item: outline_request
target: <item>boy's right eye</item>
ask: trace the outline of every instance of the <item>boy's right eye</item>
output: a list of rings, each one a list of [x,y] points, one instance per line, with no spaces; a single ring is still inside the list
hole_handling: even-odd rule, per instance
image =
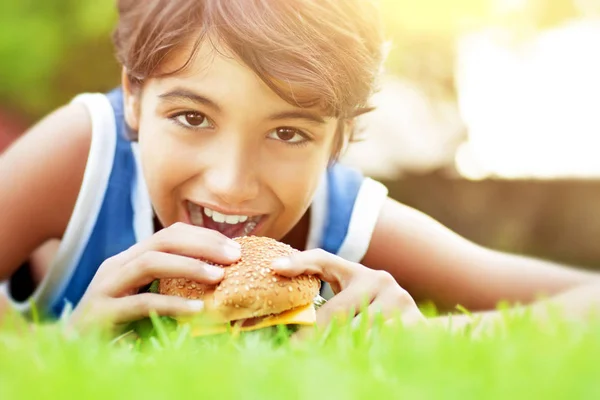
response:
[[[209,120],[204,114],[198,112],[188,111],[186,112],[180,113],[173,116],[172,119],[179,124],[187,128],[211,128],[212,125]]]

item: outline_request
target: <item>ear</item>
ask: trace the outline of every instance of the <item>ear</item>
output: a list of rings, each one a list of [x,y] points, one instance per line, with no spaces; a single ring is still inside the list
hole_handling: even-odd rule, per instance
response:
[[[338,156],[342,156],[345,152],[352,138],[354,132],[355,126],[355,118],[348,118],[341,121],[341,129],[342,129],[339,141],[338,148]]]
[[[350,140],[350,137],[354,128],[354,119],[340,119],[338,123],[335,134],[335,138],[332,144],[331,162],[337,161],[345,152]]]
[[[139,130],[140,112],[140,100],[141,92],[139,87],[136,83],[132,83],[128,75],[126,68],[122,69],[121,83],[123,91],[124,103],[124,115],[126,122],[130,129],[136,132]]]

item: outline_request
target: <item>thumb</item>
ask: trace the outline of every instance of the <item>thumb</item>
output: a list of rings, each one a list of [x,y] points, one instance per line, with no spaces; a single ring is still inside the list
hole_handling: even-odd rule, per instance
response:
[[[357,268],[355,264],[345,260],[340,257],[327,252],[321,249],[315,249],[294,254],[288,257],[277,259],[272,263],[272,267],[275,272],[283,276],[293,277],[305,274],[314,275],[318,277],[322,280],[342,289],[348,285]]]

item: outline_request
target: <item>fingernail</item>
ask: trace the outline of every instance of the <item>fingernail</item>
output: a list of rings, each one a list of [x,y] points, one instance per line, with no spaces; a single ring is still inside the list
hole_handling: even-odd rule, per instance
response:
[[[272,267],[278,269],[286,269],[290,267],[291,266],[291,262],[289,258],[281,258],[274,260],[272,264]]]
[[[210,267],[206,269],[209,276],[214,279],[221,279],[224,275],[224,271],[222,268],[214,267]]]
[[[228,244],[223,248],[223,252],[226,257],[232,259],[236,259],[240,258],[241,254],[241,250],[240,247],[236,247]]]
[[[238,249],[241,249],[241,244],[234,240],[229,240],[227,243],[232,246]]]
[[[204,302],[201,300],[189,300],[187,303],[190,310],[193,311],[197,312],[203,310],[204,308]]]

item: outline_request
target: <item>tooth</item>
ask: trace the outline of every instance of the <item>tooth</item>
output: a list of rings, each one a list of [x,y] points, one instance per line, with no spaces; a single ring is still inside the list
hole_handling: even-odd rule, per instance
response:
[[[213,213],[213,210],[210,209],[205,207],[204,209],[204,213],[209,217],[212,217]]]
[[[240,217],[236,215],[227,215],[225,218],[225,222],[229,224],[236,224],[240,221]]]
[[[242,223],[247,221],[248,220],[248,216],[239,216],[239,222]]]
[[[194,225],[201,226],[203,225],[203,221],[202,212],[200,208],[194,205],[190,204],[188,204],[188,208],[190,216],[191,223]]]
[[[213,210],[212,213],[212,217],[211,217],[215,222],[220,223],[226,222],[225,221],[225,215]]]
[[[252,230],[254,230],[257,224],[256,222],[252,221],[251,221],[247,223],[244,228],[244,235],[248,235]]]

